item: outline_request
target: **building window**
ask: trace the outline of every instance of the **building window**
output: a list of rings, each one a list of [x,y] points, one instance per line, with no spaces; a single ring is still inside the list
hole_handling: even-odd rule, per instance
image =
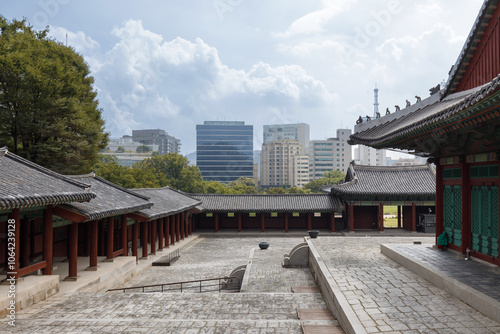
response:
[[[314,215],[314,217],[321,217],[321,212],[315,212]]]
[[[292,215],[294,217],[299,217],[300,215],[301,214],[297,212],[293,212]]]
[[[278,213],[276,212],[271,212],[271,217],[278,217]]]
[[[213,217],[213,213],[206,213],[206,217]]]
[[[249,215],[249,217],[256,217],[256,213],[254,212],[250,212]]]
[[[228,215],[226,216],[230,217],[234,217],[234,213],[231,212],[226,214]]]

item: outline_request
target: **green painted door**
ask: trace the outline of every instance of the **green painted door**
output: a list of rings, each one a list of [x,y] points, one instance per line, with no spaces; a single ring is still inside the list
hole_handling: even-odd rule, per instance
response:
[[[471,229],[472,249],[481,253],[484,254],[498,257],[499,253],[499,198],[498,187],[494,186],[489,187],[485,186],[473,186],[471,192]]]
[[[443,198],[444,210],[443,209],[444,217],[444,229],[448,237],[448,243],[458,246],[462,246],[462,207],[461,202],[462,198],[461,193],[461,186],[444,186]]]

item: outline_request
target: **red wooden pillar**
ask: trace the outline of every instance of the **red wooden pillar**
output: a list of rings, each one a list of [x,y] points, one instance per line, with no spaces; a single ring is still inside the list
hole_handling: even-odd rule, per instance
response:
[[[443,204],[443,192],[444,188],[442,175],[443,171],[442,164],[441,166],[440,162],[438,158],[436,161],[436,192],[435,209],[436,217],[435,215],[436,221],[436,243],[437,241],[437,237],[444,232],[444,225],[443,227],[444,222],[443,209],[444,211]]]
[[[14,252],[14,262],[11,267],[11,261],[8,261],[7,273],[14,273],[11,275],[7,275],[8,279],[14,276],[15,280],[19,277],[18,273],[20,268],[19,266],[20,252],[21,247],[20,246],[20,218],[19,209],[15,208],[8,215],[7,239],[12,237],[10,233],[14,233],[14,241],[15,245]]]
[[[128,230],[127,221],[127,217],[126,215],[122,215],[121,218],[121,235],[122,247],[123,251],[122,256],[128,256],[128,241],[127,228]]]
[[[312,214],[310,211],[307,215],[307,230],[311,230],[312,228]]]
[[[416,219],[417,221],[416,212],[416,206],[414,202],[412,204],[412,232],[415,232],[416,230]]]
[[[151,226],[151,252],[152,254],[156,254],[156,249],[157,231],[157,220],[153,220],[150,222]]]
[[[349,229],[351,232],[354,231],[354,203],[349,203],[348,206],[349,212],[348,216],[349,224]]]
[[[46,261],[46,266],[43,270],[43,275],[52,275],[53,259],[53,221],[52,206],[47,206],[43,213],[43,260]]]
[[[461,166],[462,168],[462,203],[461,201],[462,209],[462,244],[461,248],[462,254],[465,254],[467,248],[471,248],[471,191],[470,186],[469,167],[466,162],[466,158],[461,156],[462,160]]]
[[[289,229],[288,215],[288,212],[286,212],[284,213],[285,233],[287,233]]]
[[[180,214],[176,214],[176,241],[180,241]]]
[[[262,212],[261,215],[261,232],[265,232],[265,212]]]
[[[142,222],[141,225],[141,236],[142,258],[143,258],[147,259],[148,255],[148,226],[149,222]]]
[[[397,218],[398,228],[401,228],[402,227],[401,220],[401,206],[398,205],[397,208]]]
[[[106,250],[107,260],[112,260],[113,258],[113,246],[114,222],[114,218],[112,217],[108,217],[107,222],[107,235],[106,239],[107,241]]]
[[[333,210],[330,214],[331,226],[331,232],[335,232],[335,213]]]
[[[170,226],[169,222],[169,218],[168,216],[163,218],[164,222],[165,238],[165,247],[169,247],[170,242],[169,239],[170,234],[169,232]]]
[[[137,221],[136,220],[132,227],[132,256],[136,256],[136,260],[138,260],[138,232],[139,224],[141,224]]]
[[[159,250],[163,250],[163,249],[164,229],[162,228],[164,227],[163,218],[160,218],[157,220],[158,224],[158,237],[159,235],[158,241],[159,243],[158,248]]]
[[[72,223],[69,227],[69,249],[68,247],[69,252],[68,256],[69,262],[69,270],[68,277],[65,278],[65,280],[76,280],[77,276],[77,266],[78,244],[78,223]]]
[[[189,228],[188,233],[190,236],[193,232],[193,223],[192,225],[193,219],[193,214],[188,214],[188,226]]]
[[[242,216],[241,212],[238,212],[238,232],[242,232]]]
[[[180,215],[180,227],[181,225],[180,232],[180,237],[183,241],[185,234],[185,217],[184,212],[181,212]]]
[[[20,247],[21,251],[20,256],[20,269],[29,265],[30,242],[30,223],[29,219],[24,218],[26,219],[22,219],[22,221],[20,225],[20,233],[21,231],[20,240]]]
[[[379,229],[380,231],[384,231],[384,212],[383,214],[384,207],[383,203],[379,203]]]
[[[90,233],[89,266],[86,270],[90,270],[89,271],[98,269],[97,268],[97,264],[98,244],[98,221],[96,220],[92,220],[94,221],[89,222],[90,228]]]
[[[171,235],[171,244],[174,245],[175,243],[175,237],[176,233],[175,229],[176,221],[176,216],[174,215],[175,216],[170,216]]]
[[[215,217],[215,232],[218,232],[219,230],[219,213],[217,212],[214,213]]]

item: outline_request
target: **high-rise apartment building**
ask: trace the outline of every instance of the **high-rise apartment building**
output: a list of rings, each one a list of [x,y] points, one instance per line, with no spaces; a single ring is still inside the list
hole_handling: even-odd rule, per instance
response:
[[[278,141],[273,141],[262,145],[261,158],[261,164],[260,183],[262,187],[283,186],[289,186],[293,185],[293,157],[302,155],[303,150],[302,146],[298,140],[282,139]]]
[[[378,150],[364,145],[359,145],[355,150],[355,159],[354,159],[356,163],[361,165],[382,166],[386,166],[386,150],[382,149]]]
[[[181,143],[179,139],[169,135],[163,130],[159,129],[147,129],[143,130],[132,130],[132,135],[131,137],[133,141],[138,142],[144,145],[158,145],[158,151],[160,155],[171,153],[176,153],[180,154]],[[130,137],[125,135],[124,137]]]
[[[309,155],[297,155],[293,157],[292,167],[293,165],[293,169],[292,176],[293,174],[292,185],[294,186],[301,187],[308,183],[309,183]]]
[[[345,173],[352,159],[352,152],[351,147],[347,142],[352,132],[350,129],[337,129],[337,138],[330,138],[326,140],[315,140],[310,142],[309,151],[309,177],[310,181],[320,178],[328,171],[335,170],[339,170]]]
[[[309,130],[309,125],[305,123],[298,123],[294,124],[283,124],[263,125],[263,143],[267,144],[274,141],[279,141],[283,139],[294,140],[298,140],[304,150],[308,149],[310,137]]]
[[[253,126],[239,121],[205,121],[203,125],[196,125],[196,143],[197,147],[196,156],[196,161],[204,180],[212,180],[225,183],[236,180],[240,177],[244,177],[253,178]]]

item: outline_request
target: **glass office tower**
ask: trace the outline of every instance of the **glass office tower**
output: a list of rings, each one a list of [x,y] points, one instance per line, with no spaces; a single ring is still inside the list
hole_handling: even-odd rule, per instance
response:
[[[205,121],[203,125],[196,125],[197,147],[197,164],[204,180],[212,180],[225,183],[236,180],[240,177],[244,177],[253,178],[253,126],[239,121]]]

